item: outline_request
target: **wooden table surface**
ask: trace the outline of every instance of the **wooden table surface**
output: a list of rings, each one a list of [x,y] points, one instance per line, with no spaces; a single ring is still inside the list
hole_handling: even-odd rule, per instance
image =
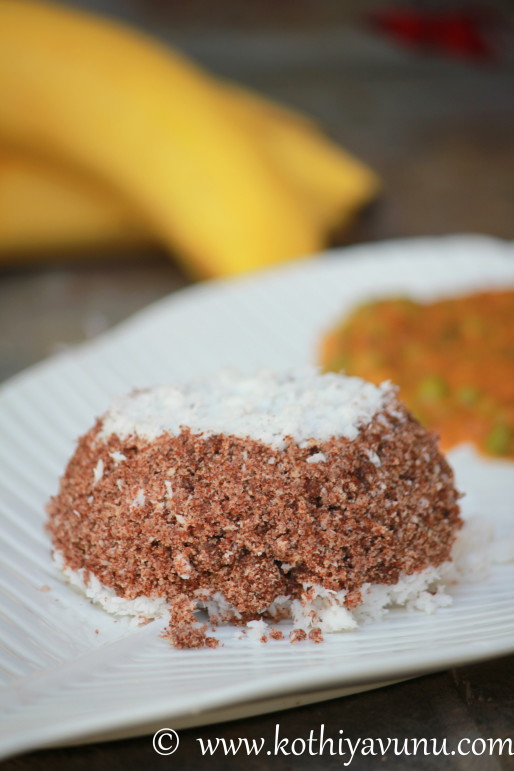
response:
[[[384,5],[377,2],[322,0],[246,3],[229,0],[214,4],[199,0],[181,4],[120,0],[89,2],[82,3],[133,20],[196,57],[215,72],[239,80],[316,117],[337,140],[376,169],[384,180],[384,194],[339,241],[354,242],[404,236],[461,232],[479,232],[514,239],[514,82],[512,61],[476,62],[403,47],[378,35],[365,24],[365,11]],[[347,758],[310,756],[255,758],[201,757],[197,738],[265,737],[272,741],[277,722],[283,737],[305,737],[324,724],[326,736],[337,736],[340,729],[353,741],[366,738],[446,738],[450,751],[461,739],[512,738],[512,756],[471,756],[355,756],[349,768],[514,770],[514,656],[424,677],[376,691],[256,718],[180,732],[181,746],[175,755],[160,758],[152,748],[151,737],[70,748],[41,751],[3,763],[4,771],[154,769],[176,766],[185,769],[303,769],[340,768]],[[188,284],[187,279],[168,256],[156,251],[109,256],[95,254],[28,267],[0,269],[0,381],[61,348],[97,334],[149,303]],[[490,3],[501,13],[508,14],[508,4]]]

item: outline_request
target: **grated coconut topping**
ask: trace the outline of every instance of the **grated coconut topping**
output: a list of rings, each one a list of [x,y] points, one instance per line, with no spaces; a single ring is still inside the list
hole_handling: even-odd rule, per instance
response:
[[[310,370],[280,375],[263,372],[256,376],[247,377],[224,372],[212,378],[181,387],[161,386],[135,392],[117,399],[104,417],[100,438],[105,439],[113,434],[123,439],[133,435],[151,441],[164,434],[178,435],[183,427],[188,427],[192,432],[207,435],[221,433],[243,438],[248,437],[279,448],[284,448],[284,437],[289,436],[300,446],[310,440],[324,441],[334,436],[355,440],[360,427],[368,424],[385,403],[392,390],[389,382],[376,386],[357,377],[343,376],[331,373],[322,374]]]

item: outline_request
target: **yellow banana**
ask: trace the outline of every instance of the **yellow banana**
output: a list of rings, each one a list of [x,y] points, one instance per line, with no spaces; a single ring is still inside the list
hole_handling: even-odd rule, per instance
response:
[[[153,239],[150,231],[120,198],[103,186],[56,164],[5,149],[0,149],[0,250],[9,260],[35,259],[39,256],[61,250],[71,254],[84,248],[100,246],[109,248],[150,243]]]
[[[116,248],[147,243],[156,239],[136,211],[111,190],[73,171],[18,152],[0,149],[0,252],[3,260],[33,259],[63,249],[69,254],[84,247],[97,246]],[[312,122],[245,89],[224,85],[228,101],[227,108],[247,123],[246,130],[256,134],[290,179],[303,189],[311,207],[319,211],[319,219],[326,229],[343,226],[360,206],[368,201],[378,190],[378,180],[373,173],[324,137]]]
[[[64,159],[126,194],[133,206],[149,219],[157,235],[171,246],[195,274],[203,276],[233,273],[316,251],[323,241],[322,229],[304,199],[256,143],[226,113],[222,97],[187,63],[134,31],[62,7],[25,0],[1,0],[0,13],[0,138],[45,155]]]
[[[376,174],[321,133],[315,122],[289,109],[285,108],[246,89],[228,84],[223,84],[229,99],[229,109],[235,110],[240,119],[244,121],[248,131],[255,133],[291,179],[299,188],[304,190],[313,210],[318,212],[319,220],[329,229],[346,224],[360,207],[370,201],[379,191],[380,183]]]
[[[378,189],[378,180],[372,172],[321,135],[314,123],[247,90],[213,79],[179,56],[157,50],[142,37],[60,8],[27,2],[0,1],[0,40],[10,30],[11,48],[0,51],[0,84],[15,103],[0,104],[0,133],[23,146],[59,156],[61,140],[65,147],[65,158],[121,188],[141,177],[141,187],[127,190],[132,200],[126,201],[112,189],[77,172],[10,152],[0,157],[0,251],[16,252],[78,244],[124,244],[149,240],[151,230],[143,215],[147,211],[160,238],[183,251],[183,257],[192,259],[197,275],[224,274],[296,255],[282,230],[292,226],[299,228],[304,244],[320,247],[328,229],[343,225]],[[133,169],[138,160],[122,154],[130,146],[122,136],[122,152],[114,153],[117,165],[110,164],[102,145],[106,135],[112,138],[112,126],[105,125],[105,119],[94,122],[96,111],[113,92],[113,76],[119,76],[122,89],[127,89],[127,78],[117,71],[127,57],[127,45],[135,50],[129,70],[148,68],[140,83],[155,81],[147,102],[157,108],[155,96],[175,80],[175,96],[187,83],[196,85],[197,98],[205,101],[210,93],[210,108],[199,110],[188,92],[186,115],[176,115],[185,152],[177,174],[183,181],[197,147],[209,184],[218,182],[219,176],[209,177],[211,156],[225,149],[224,167],[233,184],[221,188],[210,213],[205,211],[207,201],[200,195],[194,202],[186,189],[156,173],[155,158],[158,151],[168,164],[177,156],[173,133],[149,154],[143,131],[141,145],[150,158],[149,168]],[[67,111],[90,114],[94,137],[84,137],[84,127],[73,134],[72,140],[62,136],[62,125],[77,125],[77,119],[65,114],[60,129],[55,119],[36,107],[44,95],[54,98],[71,87],[68,79],[58,78],[56,84],[35,65],[35,58],[51,72],[62,66],[67,46],[82,39],[86,23],[85,40],[97,39],[108,71],[107,88],[88,71],[87,89],[77,97],[85,104],[78,107],[71,95]],[[235,165],[230,147],[214,146],[196,122],[211,109],[217,114],[218,135],[245,137],[244,150],[258,159],[260,175],[248,176],[256,162],[247,165],[244,177]],[[20,60],[19,35],[26,47],[36,26],[46,34],[51,23],[54,42],[61,42],[61,47],[34,44],[25,66]],[[141,83],[133,95],[122,92],[123,116],[129,122],[142,97]],[[275,214],[290,214],[273,230],[262,227],[267,222],[277,222],[264,205],[280,199],[281,207]],[[31,115],[26,107],[31,93],[19,88],[15,94],[9,67],[22,72],[21,83],[32,87]],[[261,207],[248,208],[242,193],[251,182]],[[74,45],[71,72],[91,64]],[[170,122],[169,93],[161,110]],[[106,48],[108,38],[117,51],[110,61]],[[211,227],[213,214],[226,220],[216,229]],[[270,181],[275,186],[275,199],[265,199]],[[219,230],[226,234],[222,245],[211,240]],[[177,211],[182,213],[181,228],[175,229]],[[154,120],[153,136],[163,127]],[[154,84],[158,75],[164,79],[160,89]],[[198,172],[202,165],[192,162],[192,169]],[[247,241],[258,230],[259,240]],[[148,191],[154,178],[157,190]],[[192,129],[189,146],[186,129]],[[173,108],[179,114],[182,105]]]

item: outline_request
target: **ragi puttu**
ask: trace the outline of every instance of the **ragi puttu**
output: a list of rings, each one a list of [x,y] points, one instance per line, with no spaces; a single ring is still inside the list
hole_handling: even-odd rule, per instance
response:
[[[245,624],[267,640],[265,623],[291,618],[295,627],[291,639],[321,640],[323,633],[354,628],[361,617],[376,615],[384,605],[394,603],[423,607],[437,591],[437,568],[448,561],[461,521],[452,470],[437,447],[437,437],[422,427],[397,398],[396,389],[388,383],[376,386],[354,377],[308,371],[281,375],[262,373],[252,377],[226,373],[184,386],[162,386],[136,391],[115,401],[107,413],[81,439],[62,477],[59,492],[48,504],[50,530],[57,562],[68,578],[111,612],[152,618],[169,613],[168,637],[177,648],[218,644],[196,617],[199,608],[208,611],[210,625],[224,623]],[[274,628],[270,638],[282,636]]]

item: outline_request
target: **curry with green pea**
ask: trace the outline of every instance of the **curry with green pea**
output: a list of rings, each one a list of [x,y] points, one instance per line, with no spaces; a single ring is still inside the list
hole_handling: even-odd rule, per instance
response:
[[[442,447],[448,449],[462,442],[472,442],[485,454],[514,459],[514,290],[482,292],[426,304],[403,298],[381,300],[363,304],[325,335],[321,348],[321,365],[324,370],[335,371],[343,370],[376,383],[389,379],[400,386],[400,396],[420,421],[440,434]]]

